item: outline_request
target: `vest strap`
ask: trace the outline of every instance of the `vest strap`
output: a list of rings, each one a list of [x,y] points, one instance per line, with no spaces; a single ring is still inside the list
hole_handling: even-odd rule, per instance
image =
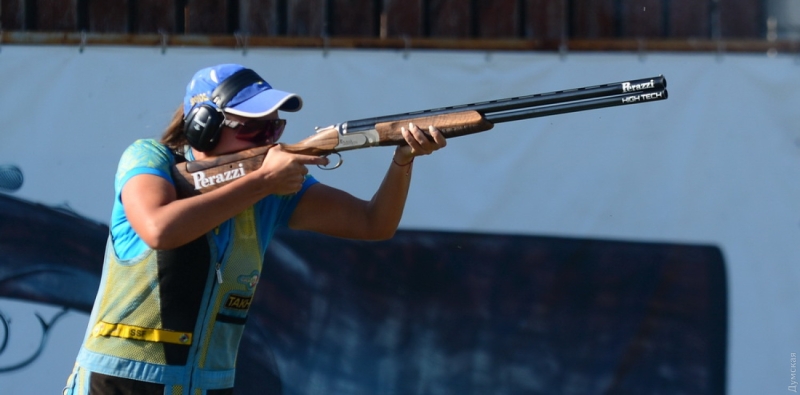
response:
[[[167,330],[148,328],[122,324],[114,324],[101,321],[93,327],[92,334],[93,337],[114,337],[154,342],[187,345],[191,345],[192,341],[192,332],[179,332]]]

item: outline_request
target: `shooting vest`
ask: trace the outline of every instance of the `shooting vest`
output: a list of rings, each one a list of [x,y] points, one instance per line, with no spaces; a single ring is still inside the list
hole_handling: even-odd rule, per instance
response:
[[[126,261],[118,260],[109,238],[100,288],[90,320],[85,340],[79,353],[75,371],[68,384],[76,394],[87,393],[88,380],[86,371],[164,385],[161,393],[190,395],[201,394],[200,390],[233,388],[234,384],[236,355],[247,315],[261,271],[263,259],[256,231],[254,211],[252,207],[233,218],[232,238],[221,259],[217,260],[218,248],[211,233],[175,250],[148,250],[139,257]]]

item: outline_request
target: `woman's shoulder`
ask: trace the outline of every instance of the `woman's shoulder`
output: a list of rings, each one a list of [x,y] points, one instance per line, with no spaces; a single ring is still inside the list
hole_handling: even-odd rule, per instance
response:
[[[174,157],[169,148],[153,139],[140,139],[132,143],[125,151],[120,159],[117,175],[119,179],[134,169],[140,168],[145,168],[158,169],[162,172],[167,173],[169,167],[175,163]]]
[[[142,155],[172,156],[170,149],[165,145],[154,139],[138,139],[128,146],[125,152],[127,154]]]
[[[128,146],[122,156],[121,161],[130,163],[155,165],[159,164],[163,165],[165,164],[169,165],[175,162],[174,156],[170,148],[153,139],[139,139]]]

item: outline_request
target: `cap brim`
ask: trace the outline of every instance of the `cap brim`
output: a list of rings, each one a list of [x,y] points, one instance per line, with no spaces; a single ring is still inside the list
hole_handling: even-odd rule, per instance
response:
[[[264,116],[277,110],[292,112],[299,111],[302,107],[302,100],[298,95],[274,89],[268,89],[235,106],[225,107],[224,111],[237,115],[256,118]]]

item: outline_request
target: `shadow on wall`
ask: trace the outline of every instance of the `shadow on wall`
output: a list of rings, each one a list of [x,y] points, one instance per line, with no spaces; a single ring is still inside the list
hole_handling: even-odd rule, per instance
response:
[[[27,310],[31,316],[22,317],[8,311],[9,306],[5,303],[0,310],[0,374],[19,371],[38,361],[44,351],[57,348],[65,352],[56,354],[74,353],[83,335],[75,339],[75,344],[56,344],[47,341],[51,334],[64,328],[60,320],[70,311],[89,312],[98,288],[103,258],[103,251],[108,232],[108,227],[77,215],[66,208],[55,208],[26,201],[0,193],[0,297],[40,303],[54,308],[44,308],[55,312],[42,314],[41,309]],[[17,190],[22,183],[21,173],[4,171],[9,168],[0,168],[0,191]]]
[[[418,231],[400,231],[394,239],[383,242],[347,241],[304,232],[279,231],[269,249],[238,357],[237,390],[243,393],[277,394],[476,393],[531,394],[646,394],[665,393],[724,394],[725,377],[727,302],[724,261],[718,247],[511,235]],[[0,297],[37,301],[88,313],[97,291],[108,227],[68,212],[0,194]]]

